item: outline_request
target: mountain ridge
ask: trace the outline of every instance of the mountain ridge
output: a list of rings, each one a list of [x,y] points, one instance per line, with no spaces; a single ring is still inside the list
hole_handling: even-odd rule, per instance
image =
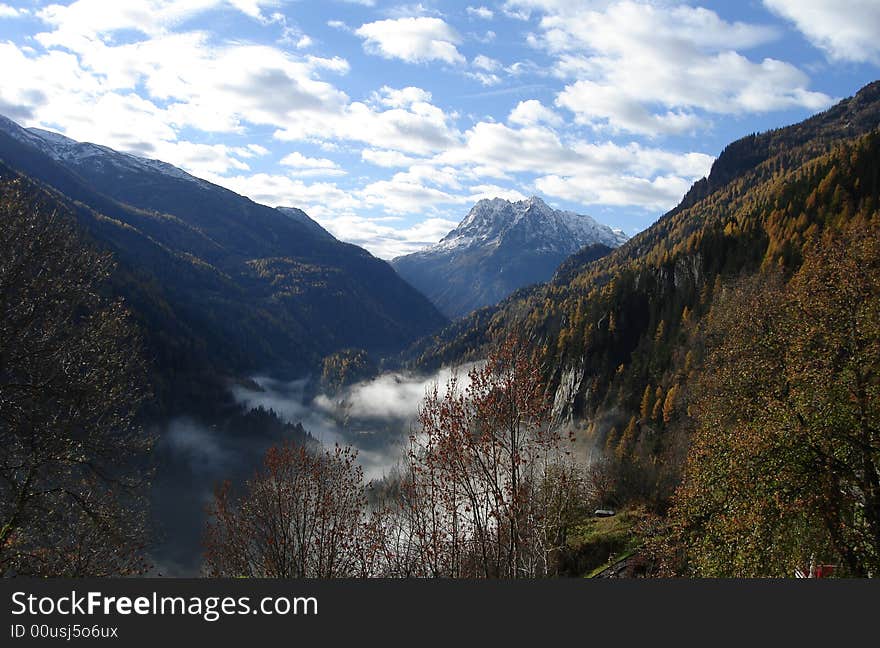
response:
[[[362,348],[374,354],[389,354],[446,322],[429,301],[396,275],[391,266],[359,247],[336,240],[301,211],[284,213],[174,168],[95,145],[78,143],[59,135],[43,136],[5,119],[0,121],[0,174],[6,181],[28,180],[63,212],[72,214],[93,240],[114,253],[119,267],[113,278],[113,290],[131,304],[145,333],[149,352],[161,370],[161,394],[172,411],[184,405],[210,381],[212,394],[222,393],[226,378],[268,370],[280,376],[298,377],[317,370],[323,357],[342,348]]]

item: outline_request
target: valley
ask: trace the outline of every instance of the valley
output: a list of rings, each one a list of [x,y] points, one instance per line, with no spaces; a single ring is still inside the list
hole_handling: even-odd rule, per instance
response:
[[[880,202],[880,81],[803,122],[733,141],[675,208],[631,238],[586,216],[552,208],[539,198],[480,200],[437,245],[387,262],[340,240],[299,209],[266,207],[167,164],[0,120],[0,184],[9,223],[32,217],[6,241],[7,338],[34,353],[6,349],[4,416],[27,432],[9,450],[25,457],[37,431],[68,411],[77,412],[74,437],[58,439],[70,484],[101,483],[103,468],[83,478],[80,438],[112,421],[108,434],[137,429],[137,452],[119,463],[133,489],[113,519],[148,510],[145,567],[127,562],[119,569],[165,576],[228,575],[244,568],[228,550],[242,539],[226,507],[253,510],[233,498],[279,487],[276,471],[291,471],[320,512],[344,530],[353,548],[343,569],[302,564],[303,574],[483,577],[587,575],[617,564],[598,553],[637,556],[641,575],[724,576],[785,576],[815,553],[836,562],[840,574],[875,575],[880,504],[877,474],[878,206]],[[52,249],[54,227],[65,234],[64,245],[100,260],[101,274],[78,279],[68,303]],[[76,357],[56,365],[53,332],[64,337],[83,329]],[[92,385],[88,358],[106,352],[107,363]],[[99,344],[88,321],[106,315],[107,339]],[[249,575],[289,575],[249,561]],[[622,512],[613,523],[596,522],[593,510]],[[46,299],[42,312],[13,310],[38,298]],[[771,539],[739,544],[747,527]],[[15,392],[42,379],[52,391]],[[30,479],[53,479],[53,472],[34,467]],[[382,555],[364,557],[369,534]],[[728,458],[745,461],[745,483]],[[76,376],[85,395],[62,387]],[[131,369],[131,386],[111,382]],[[6,472],[11,484],[22,475],[14,466]],[[47,270],[29,276],[36,258]]]

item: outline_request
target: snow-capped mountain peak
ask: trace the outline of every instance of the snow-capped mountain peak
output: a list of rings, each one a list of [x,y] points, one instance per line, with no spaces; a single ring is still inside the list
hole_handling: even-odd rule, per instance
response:
[[[555,209],[536,196],[513,202],[499,198],[481,200],[475,204],[458,226],[435,245],[425,250],[394,259],[392,264],[402,276],[428,296],[448,316],[457,317],[473,309],[498,302],[518,288],[550,279],[561,262],[586,246],[596,244],[598,254],[609,252],[628,239],[623,233],[601,224],[588,216]]]
[[[460,224],[436,245],[424,252],[450,252],[477,247],[500,245],[507,236],[515,234],[520,243],[540,249],[552,250],[570,254],[590,243],[601,243],[614,248],[628,239],[622,232],[598,223],[589,216],[554,209],[536,195],[524,200],[513,202],[499,198],[479,200]]]

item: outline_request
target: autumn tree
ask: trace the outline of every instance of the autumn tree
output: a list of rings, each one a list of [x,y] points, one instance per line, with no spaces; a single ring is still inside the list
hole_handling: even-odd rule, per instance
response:
[[[73,225],[73,217],[53,200],[14,178],[0,181],[0,479],[0,572],[4,575],[65,576],[127,575],[145,571],[144,559],[147,475],[144,457],[152,442],[136,424],[138,408],[146,395],[144,366],[139,359],[139,338],[122,303],[103,297],[101,290],[113,267],[111,256],[88,245]]]
[[[205,532],[205,573],[210,576],[301,578],[325,578],[366,576],[371,562],[365,552],[368,548],[363,541],[370,536],[366,522],[366,500],[362,470],[356,461],[356,451],[336,446],[331,450],[316,450],[288,443],[268,449],[261,469],[246,485],[240,497],[235,496],[228,482],[218,488],[209,510],[210,517]]]
[[[453,378],[442,395],[437,387],[426,398],[419,416],[419,433],[413,438],[407,483],[414,534],[431,575],[516,578],[549,575],[555,570],[554,555],[564,542],[565,531],[582,503],[582,478],[566,451],[569,440],[548,426],[549,404],[539,364],[517,340],[511,337],[502,342],[483,363],[470,371],[464,388]]]
[[[788,283],[779,273],[766,273],[728,288],[713,310],[707,339],[709,351],[694,409],[699,425],[673,513],[689,561],[687,568],[694,574],[736,576],[790,576],[795,568],[814,560],[838,563],[850,575],[880,574],[880,235],[875,228],[849,230],[845,236],[829,238],[810,249],[800,270]]]

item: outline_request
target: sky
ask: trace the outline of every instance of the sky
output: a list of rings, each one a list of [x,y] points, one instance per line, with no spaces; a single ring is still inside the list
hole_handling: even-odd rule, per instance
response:
[[[300,207],[340,239],[361,245],[383,259],[405,254],[436,242],[459,222],[479,198],[539,196],[553,206],[587,214],[632,236],[676,204],[694,181],[705,175],[724,145],[744,135],[792,123],[824,109],[880,76],[880,0],[746,0],[735,2],[522,0],[400,3],[377,0],[83,0],[62,3],[0,0],[0,112],[16,121],[146,157],[160,159],[268,205]]]

